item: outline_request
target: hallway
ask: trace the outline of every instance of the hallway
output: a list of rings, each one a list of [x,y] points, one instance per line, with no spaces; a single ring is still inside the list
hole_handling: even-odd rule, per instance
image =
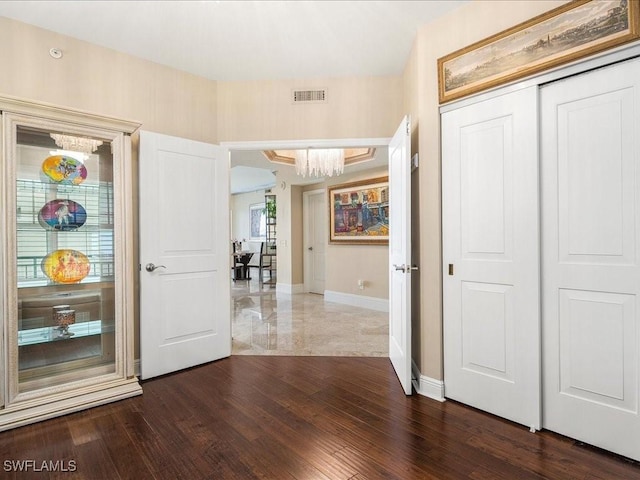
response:
[[[276,295],[274,286],[260,284],[255,276],[251,281],[236,281],[231,285],[232,305],[232,355],[286,355],[309,356],[355,356],[388,357],[388,313],[340,304],[324,302],[324,296],[314,294]]]

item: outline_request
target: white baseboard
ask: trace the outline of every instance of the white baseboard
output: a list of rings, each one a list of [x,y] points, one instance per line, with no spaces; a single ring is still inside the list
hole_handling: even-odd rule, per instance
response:
[[[324,292],[324,298],[325,302],[330,302],[344,304],[378,311],[385,312],[389,312],[389,303],[388,299],[384,299],[373,297],[364,296],[345,293],[326,290]]]
[[[442,402],[446,400],[444,396],[444,381],[438,380],[422,375],[412,359],[412,369],[413,385],[418,394],[422,395],[435,400]]]
[[[284,284],[279,281],[276,285],[276,293],[279,294],[289,294],[287,295],[304,293],[304,284]]]

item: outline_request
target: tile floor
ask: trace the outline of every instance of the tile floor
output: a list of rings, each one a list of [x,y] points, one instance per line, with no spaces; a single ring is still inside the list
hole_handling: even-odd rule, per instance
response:
[[[255,278],[250,281],[239,280],[232,283],[232,355],[288,355],[311,356],[388,356],[388,313],[333,303],[325,302],[323,296],[314,294],[276,295],[275,286],[261,285]]]

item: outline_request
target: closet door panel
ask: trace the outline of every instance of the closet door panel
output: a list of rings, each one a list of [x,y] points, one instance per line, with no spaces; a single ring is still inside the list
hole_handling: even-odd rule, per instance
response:
[[[624,89],[575,100],[557,107],[558,137],[558,198],[560,258],[563,263],[598,264],[632,264],[634,260],[634,159],[631,127],[633,123],[633,88]]]
[[[608,406],[633,412],[637,401],[637,391],[634,379],[638,371],[634,359],[637,354],[634,338],[635,299],[633,295],[580,290],[560,289],[558,294],[559,322],[559,343],[561,355],[559,368],[560,374],[559,391],[578,399],[601,403]]]
[[[460,131],[461,215],[460,225],[463,257],[469,259],[478,259],[508,260],[512,247],[512,206],[508,201],[512,194],[512,165],[513,155],[510,140],[513,134],[513,116],[507,116],[462,127]]]
[[[639,364],[640,322],[637,303],[640,292],[640,278],[638,233],[640,226],[640,151],[637,133],[640,129],[640,61],[629,61],[551,84],[541,89],[542,200],[543,356],[543,426],[557,432],[636,459],[640,459]]]
[[[539,311],[537,122],[537,88],[528,88],[442,114],[443,231],[444,351],[445,396],[534,428],[540,428]]]

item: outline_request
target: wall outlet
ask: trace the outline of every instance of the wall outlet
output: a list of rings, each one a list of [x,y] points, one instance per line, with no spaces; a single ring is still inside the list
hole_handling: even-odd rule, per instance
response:
[[[365,285],[365,284],[364,280],[360,279],[358,281],[358,286],[360,290],[364,289]]]

